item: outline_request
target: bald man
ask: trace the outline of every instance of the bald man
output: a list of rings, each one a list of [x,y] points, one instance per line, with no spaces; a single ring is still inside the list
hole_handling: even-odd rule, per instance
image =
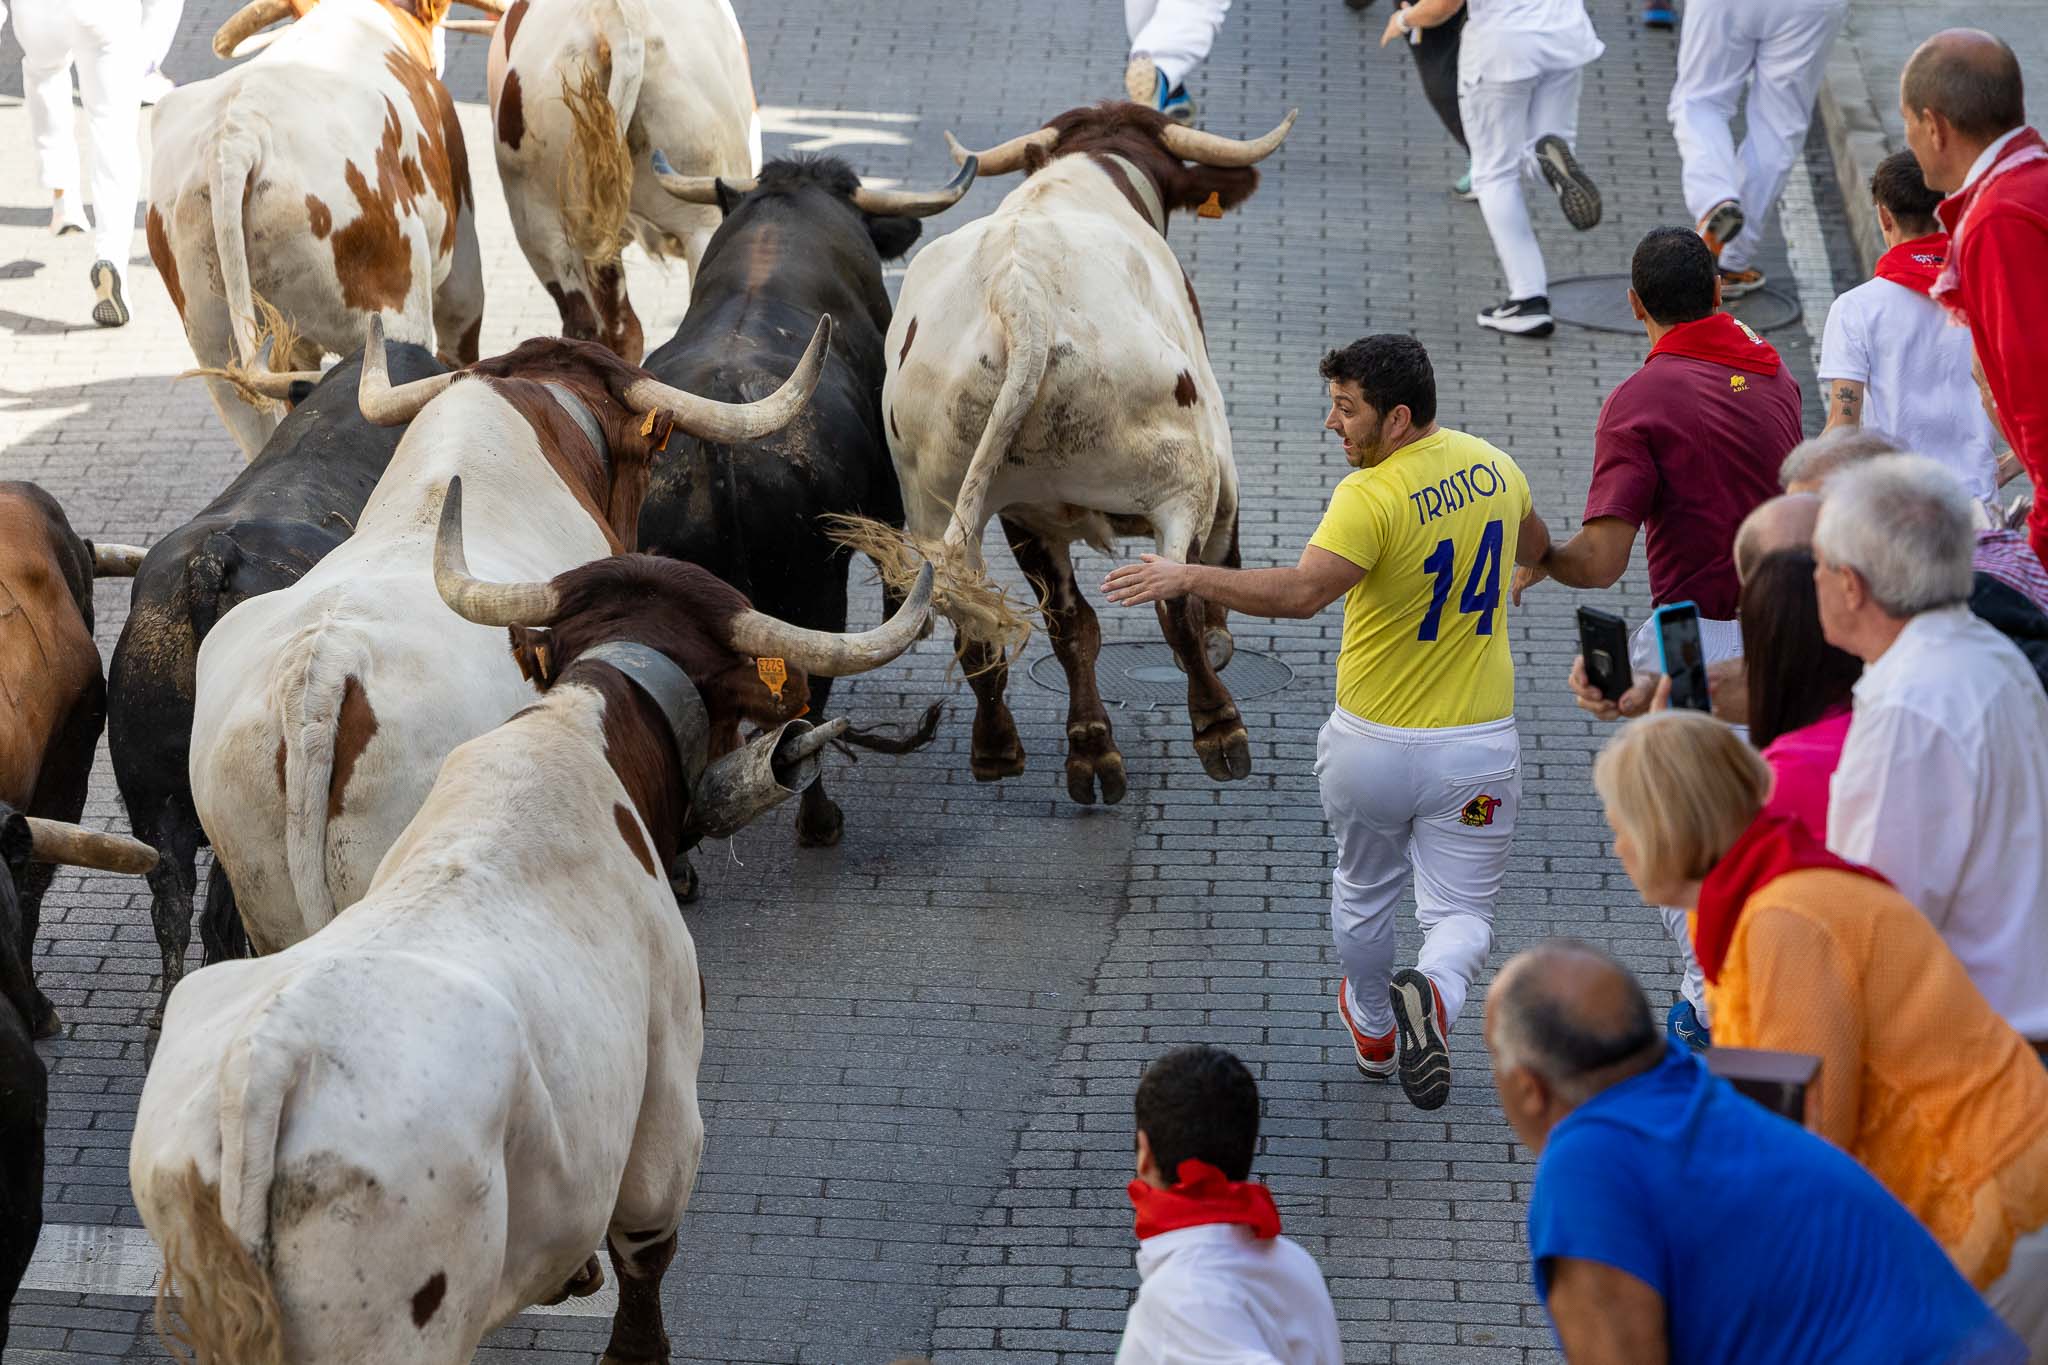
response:
[[[1549,940],[1507,962],[1486,998],[1485,1037],[1503,1110],[1518,1139],[1539,1156],[1527,1219],[1533,1276],[1569,1365],[1657,1365],[1736,1361],[1853,1361],[1861,1365],[2025,1365],[2026,1352],[1912,1215],[1847,1154],[1736,1093],[1683,1048],[1660,1039],[1647,1000],[1628,970],[1599,948],[1577,940]]]
[[[1952,29],[1935,34],[1917,49],[1902,71],[1900,98],[1907,142],[1929,188],[1948,194],[1935,211],[1951,238],[1948,262],[1929,296],[1966,322],[2006,438],[2037,490],[2027,526],[2035,556],[2048,562],[2048,500],[2038,493],[2048,474],[2048,338],[2041,325],[2048,303],[2048,143],[2025,122],[2024,86],[2018,60],[2006,43],[1980,30]]]

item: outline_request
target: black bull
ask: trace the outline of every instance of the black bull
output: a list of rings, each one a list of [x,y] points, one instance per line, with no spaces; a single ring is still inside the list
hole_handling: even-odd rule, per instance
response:
[[[108,740],[114,773],[136,837],[156,848],[161,859],[150,879],[153,925],[162,956],[162,988],[153,1024],[184,969],[196,882],[196,852],[206,841],[193,805],[188,775],[197,651],[216,621],[239,602],[292,584],[353,533],[356,519],[393,455],[406,428],[376,426],[361,417],[357,405],[360,353],[337,364],[283,422],[248,467],[206,509],[151,548],[135,578],[129,616],[112,656],[108,681]],[[243,954],[246,944],[227,878],[216,868],[209,878],[201,930],[206,962]],[[386,351],[394,384],[444,372],[430,352],[416,345],[391,344]]]
[[[16,948],[20,911],[16,888],[36,865],[29,862],[31,837],[25,818],[4,802],[0,802],[0,1353],[7,1345],[9,1308],[36,1246],[43,1220],[43,1187],[47,1106],[47,1072],[31,1041],[31,1025],[40,1003],[24,957]]]
[[[719,187],[724,222],[709,243],[693,285],[690,307],[675,336],[646,359],[645,367],[668,384],[723,401],[750,401],[774,390],[802,353],[821,314],[830,313],[836,324],[824,372],[808,407],[786,428],[757,442],[723,446],[677,435],[657,458],[638,524],[643,550],[698,563],[746,594],[756,609],[810,629],[844,631],[850,554],[827,535],[820,518],[852,513],[900,527],[904,511],[883,428],[880,394],[885,371],[883,341],[892,315],[880,263],[906,253],[922,229],[917,218],[869,215],[852,203],[855,173],[837,158],[769,162],[750,193]],[[819,781],[803,792],[796,821],[800,844],[836,844],[844,818]],[[929,739],[939,715],[935,706],[911,740],[888,743],[860,737],[870,747],[900,750]],[[818,714],[827,709],[832,679],[812,677],[811,707]]]

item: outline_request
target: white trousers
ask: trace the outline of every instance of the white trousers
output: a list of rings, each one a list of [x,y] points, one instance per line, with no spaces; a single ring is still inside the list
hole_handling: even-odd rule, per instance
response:
[[[127,274],[140,178],[138,135],[141,78],[144,73],[138,0],[13,0],[15,32],[24,52],[23,81],[40,181],[45,190],[60,191],[76,206],[81,181],[70,71],[75,64],[91,142],[95,253]]]
[[[1394,910],[1412,873],[1417,916],[1425,938],[1416,965],[1438,987],[1448,1021],[1458,1018],[1472,979],[1484,966],[1492,944],[1493,906],[1506,871],[1520,799],[1519,740],[1513,716],[1478,725],[1442,729],[1400,729],[1372,724],[1339,708],[1319,732],[1316,767],[1324,810],[1336,842],[1330,914],[1336,951],[1350,984],[1352,1018],[1363,1031],[1379,1036],[1395,1029],[1389,991],[1395,956]]]
[[[1986,1289],[1985,1298],[1996,1313],[2021,1337],[2036,1365],[2048,1361],[2048,1226],[2017,1237],[2006,1272]]]
[[[1149,54],[1171,88],[1182,84],[1207,55],[1230,7],[1230,0],[1124,0],[1130,54]]]
[[[1801,153],[1829,50],[1845,16],[1848,0],[1691,0],[1685,9],[1676,76],[1667,111],[1681,155],[1683,191],[1688,210],[1697,221],[1721,200],[1736,199],[1744,211],[1746,227],[1722,252],[1722,265],[1735,269],[1747,268],[1757,254],[1767,219]],[[1734,146],[1730,125],[1746,90],[1746,134],[1739,150]]]
[[[1711,1025],[1705,990],[1706,982],[1691,940],[1686,908],[1660,905],[1659,910],[1668,934],[1672,937],[1681,955],[1683,976],[1680,994],[1693,1006],[1701,1022]],[[1709,664],[1743,655],[1739,621],[1700,618],[1702,654]],[[1630,651],[1632,667],[1641,671],[1663,671],[1654,618],[1645,621],[1632,636]],[[1731,727],[1747,741],[1747,726]]]
[[[159,66],[163,62],[176,35],[185,0],[142,0],[140,21],[142,52],[145,68]]]
[[[1575,142],[1582,77],[1582,67],[1521,80],[1460,82],[1459,108],[1470,149],[1472,185],[1506,280],[1509,299],[1524,299],[1547,294],[1547,270],[1530,219],[1524,191],[1524,180],[1541,181],[1532,147],[1539,138],[1554,133],[1569,143]]]

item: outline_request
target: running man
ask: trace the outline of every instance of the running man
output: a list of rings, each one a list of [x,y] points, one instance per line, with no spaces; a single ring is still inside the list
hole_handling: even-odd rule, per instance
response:
[[[1477,437],[1438,426],[1436,382],[1427,352],[1412,336],[1382,334],[1328,353],[1320,364],[1332,407],[1323,427],[1339,434],[1351,473],[1338,484],[1321,524],[1294,567],[1233,569],[1175,562],[1153,555],[1111,571],[1103,585],[1109,600],[1128,607],[1190,594],[1250,615],[1309,619],[1340,596],[1346,597],[1335,709],[1319,735],[1316,771],[1337,847],[1331,901],[1334,941],[1345,975],[1337,997],[1361,1073],[1380,1081],[1397,1076],[1417,1108],[1439,1108],[1451,1090],[1447,1034],[1491,948],[1493,907],[1509,858],[1520,793],[1513,667],[1505,623],[1509,567],[1540,560],[1551,540],[1522,473],[1508,455]],[[1411,871],[1423,943],[1416,968],[1395,971],[1395,911]]]

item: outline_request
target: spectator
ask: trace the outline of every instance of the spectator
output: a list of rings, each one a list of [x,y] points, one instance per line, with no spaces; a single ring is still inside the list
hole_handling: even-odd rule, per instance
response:
[[[1800,387],[1773,347],[1718,309],[1721,297],[1713,258],[1695,232],[1665,227],[1651,231],[1635,249],[1629,302],[1652,344],[1648,361],[1608,397],[1599,417],[1591,482],[1580,531],[1568,542],[1554,546],[1535,568],[1516,571],[1514,598],[1547,575],[1575,588],[1607,588],[1626,570],[1639,528],[1644,528],[1651,599],[1657,605],[1689,600],[1697,604],[1708,663],[1738,655],[1741,641],[1734,620],[1740,591],[1731,550],[1739,523],[1773,493],[1781,459],[1801,440]],[[1647,620],[1633,638],[1633,667],[1644,671],[1658,658],[1654,634]]]
[[[1763,813],[1772,770],[1725,727],[1694,713],[1673,711],[1632,723],[1604,746],[1593,775],[1625,870],[1646,900],[1692,905],[1695,947],[1708,978],[1717,1031],[1723,1044],[1817,1055],[1820,1061],[1818,1132],[1854,1156],[1921,1219],[1966,1276],[2040,1357],[2048,1351],[2048,1073],[2025,1041],[1992,1008],[1922,915],[1877,873],[1832,854],[1798,821]],[[2019,901],[2033,902],[2039,883],[2027,883]]]
[[[1746,572],[1741,613],[1750,740],[1775,776],[1766,813],[1799,820],[1816,841],[1825,841],[1830,782],[1839,762],[1850,724],[1853,689],[1862,672],[1862,661],[1827,643],[1820,621],[1813,556],[1808,548],[1793,548],[1768,553]]]
[[[1887,249],[1871,280],[1837,297],[1828,314],[1818,372],[1828,413],[1828,431],[1868,425],[1949,466],[1973,497],[1995,503],[1999,473],[1991,424],[1985,416],[1971,375],[1972,353],[1968,332],[1950,325],[1944,310],[1927,297],[1947,260],[1948,238],[1933,214],[1942,195],[1928,189],[1910,152],[1899,152],[1882,161],[1869,184]]]
[[[1867,461],[1828,480],[1814,542],[1821,618],[1828,641],[1865,661],[1865,673],[1854,689],[1854,715],[1831,789],[1828,846],[1842,857],[1875,867],[1930,919],[1993,1007],[2027,1039],[2048,1043],[2048,842],[2048,698],[2021,652],[1964,607],[1972,587],[1970,502],[1949,473],[1923,457],[1897,455]]]
[[[1335,1310],[1322,1276],[1310,1254],[1280,1234],[1280,1218],[1265,1185],[1247,1182],[1259,1134],[1260,1103],[1255,1080],[1235,1055],[1211,1045],[1171,1050],[1148,1067],[1135,1093],[1136,1177],[1127,1188],[1136,1210],[1137,1262],[1142,1284],[1130,1313],[1116,1361],[1123,1365],[1343,1365]]]
[[[2027,1355],[1914,1218],[1847,1154],[1739,1095],[1683,1049],[1659,1038],[1643,993],[1624,967],[1591,944],[1553,939],[1515,957],[1500,970],[1487,1001],[1485,1030],[1503,1110],[1518,1138],[1539,1156],[1526,1224],[1534,1279],[1571,1365],[1704,1364],[1724,1362],[1854,1362],[1858,1365],[2003,1365]]]
[[[1951,237],[1950,255],[1930,297],[1966,321],[1996,404],[2005,436],[2037,489],[2048,474],[2048,349],[2040,324],[2048,301],[2048,145],[2025,121],[2024,85],[2018,60],[2006,43],[1983,31],[1949,28],[1924,41],[1908,61],[1901,77],[1901,107],[1907,142],[1930,188],[1947,194],[1937,213]],[[2048,561],[2048,504],[2036,497],[2028,525],[2036,557]]]

